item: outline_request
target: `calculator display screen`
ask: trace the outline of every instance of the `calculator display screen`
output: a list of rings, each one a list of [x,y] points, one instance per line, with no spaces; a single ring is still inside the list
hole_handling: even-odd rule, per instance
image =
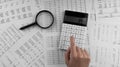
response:
[[[87,26],[87,24],[88,14],[86,13],[77,12],[71,11],[66,10],[65,13],[64,19],[64,23],[78,25],[83,26]]]

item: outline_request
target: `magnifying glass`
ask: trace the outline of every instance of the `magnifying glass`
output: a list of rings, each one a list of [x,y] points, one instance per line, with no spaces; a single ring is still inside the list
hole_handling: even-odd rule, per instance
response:
[[[50,11],[46,10],[41,10],[43,11],[38,12],[35,18],[35,22],[25,26],[21,27],[20,30],[21,30],[25,29],[34,25],[36,25],[43,29],[46,29],[52,26],[54,22],[54,17],[52,13]]]

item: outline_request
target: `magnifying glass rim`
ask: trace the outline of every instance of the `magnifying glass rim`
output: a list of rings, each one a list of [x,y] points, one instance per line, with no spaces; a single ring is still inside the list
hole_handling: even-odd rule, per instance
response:
[[[41,10],[43,11],[39,11],[36,16],[35,21],[36,24],[43,29],[46,29],[52,26],[54,22],[54,17],[52,13],[50,11],[46,10]],[[52,21],[50,25],[48,26],[44,27],[39,24],[38,25],[37,19],[40,13],[41,13],[44,12],[49,13],[52,17]]]

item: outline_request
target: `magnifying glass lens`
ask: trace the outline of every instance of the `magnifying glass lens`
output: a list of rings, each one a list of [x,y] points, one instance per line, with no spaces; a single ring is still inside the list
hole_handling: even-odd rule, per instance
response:
[[[39,14],[37,18],[37,21],[38,25],[45,28],[50,26],[52,23],[53,19],[51,15],[52,14],[50,14],[46,12],[43,12]]]

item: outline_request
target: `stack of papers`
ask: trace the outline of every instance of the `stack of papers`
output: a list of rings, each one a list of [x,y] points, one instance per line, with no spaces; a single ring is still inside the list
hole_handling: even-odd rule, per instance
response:
[[[64,59],[64,51],[60,50],[59,47],[59,38],[61,29],[61,25],[63,21],[64,12],[65,10],[69,10],[89,13],[88,30],[88,42],[87,47],[83,47],[87,50],[91,57],[91,60],[90,67],[119,67],[120,65],[120,56],[119,58],[120,50],[119,46],[120,42],[120,26],[119,21],[120,15],[119,17],[120,11],[119,13],[120,1],[118,0],[104,0],[106,1],[100,0],[0,0],[0,67],[66,67]],[[48,10],[52,12],[55,18],[55,22],[51,28],[45,30],[40,28],[36,26],[34,26],[25,30],[19,30],[19,28],[23,26],[31,23],[34,22],[35,16],[39,10]]]

